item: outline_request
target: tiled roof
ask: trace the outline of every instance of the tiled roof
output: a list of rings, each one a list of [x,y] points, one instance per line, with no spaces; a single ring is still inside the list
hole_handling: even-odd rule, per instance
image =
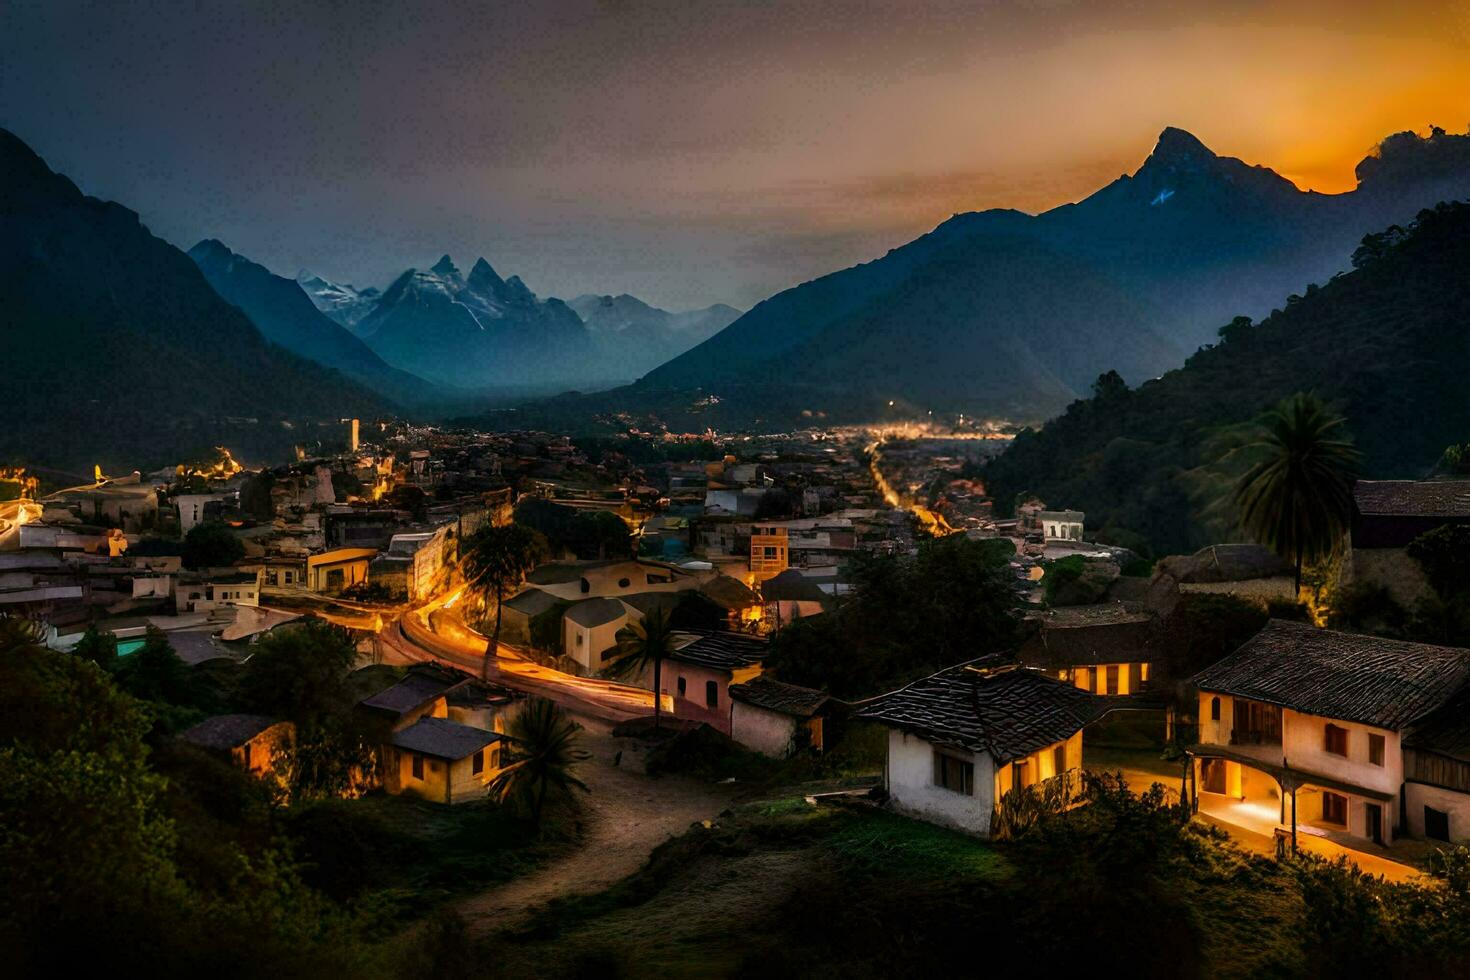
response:
[[[534,588],[527,588],[506,601],[505,606],[529,617],[538,615],[554,607],[559,600],[554,596],[540,589]]]
[[[209,718],[182,732],[179,737],[185,741],[208,749],[223,750],[233,748],[244,744],[277,723],[277,719],[266,716],[253,714],[229,714]]]
[[[1069,738],[1105,711],[1103,701],[1087,692],[1024,667],[989,657],[946,669],[859,706],[858,717],[906,731],[930,742],[990,753],[998,764],[1003,764]]]
[[[781,682],[762,676],[758,676],[746,682],[729,686],[728,693],[732,700],[774,712],[800,718],[808,718],[815,714],[830,698],[822,691]]]
[[[1243,697],[1326,718],[1340,719],[1392,730],[1402,729],[1443,705],[1470,677],[1470,651],[1320,629],[1307,624],[1274,620],[1232,654],[1195,676],[1192,680],[1199,689]]]
[[[592,628],[616,621],[627,616],[627,608],[619,600],[611,598],[597,598],[583,601],[568,608],[564,614],[565,619],[583,628]]]
[[[398,715],[411,711],[444,694],[465,681],[460,677],[438,676],[428,672],[413,671],[396,684],[360,702],[365,707]]]
[[[1248,543],[1211,545],[1190,556],[1171,556],[1161,561],[1161,569],[1183,583],[1222,583],[1294,575],[1294,569],[1290,564],[1270,550],[1258,544]]]
[[[1153,615],[1136,607],[1131,608],[1120,602],[1071,607],[1061,607],[1031,618],[1041,623],[1040,629],[1022,645],[1018,657],[1027,664],[1060,667],[1106,663],[1149,662],[1158,656],[1158,629]]]
[[[1355,506],[1360,514],[1374,516],[1442,517],[1470,517],[1470,481],[1444,480],[1419,481],[1393,480],[1389,481],[1357,481],[1353,490]]]
[[[719,670],[734,670],[750,666],[763,660],[768,652],[768,643],[763,639],[745,634],[725,631],[714,631],[698,633],[682,631],[695,636],[692,641],[680,647],[670,655],[670,659],[689,664]]]
[[[453,761],[464,758],[502,738],[497,733],[438,718],[426,717],[393,735],[392,742],[398,748]]]

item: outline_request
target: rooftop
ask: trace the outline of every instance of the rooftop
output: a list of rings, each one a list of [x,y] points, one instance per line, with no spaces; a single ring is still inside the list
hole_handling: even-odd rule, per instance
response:
[[[425,717],[393,735],[392,743],[399,748],[451,761],[462,759],[499,740],[501,736],[497,733],[453,722],[446,719]]]
[[[560,601],[554,596],[540,589],[534,588],[527,588],[506,601],[505,606],[527,616],[535,616],[547,611],[552,608]]]
[[[830,698],[822,691],[785,683],[763,676],[758,676],[746,682],[729,686],[728,692],[732,700],[782,714],[802,719],[812,717]]]
[[[1198,674],[1192,681],[1202,690],[1243,697],[1326,718],[1340,719],[1397,731],[1439,709],[1470,677],[1470,651],[1315,628],[1307,624],[1274,620],[1234,653]]]
[[[1443,517],[1470,517],[1470,481],[1442,480],[1419,481],[1403,480],[1385,481],[1358,481],[1353,488],[1354,503],[1359,514],[1368,516]]]
[[[446,693],[463,682],[463,677],[440,676],[437,672],[421,671],[411,671],[406,677],[390,687],[360,702],[365,707],[397,715],[413,710]]]
[[[992,656],[952,667],[860,705],[857,716],[914,734],[932,743],[989,753],[1000,765],[1069,738],[1104,712],[1104,701],[1076,687]]]
[[[585,600],[568,608],[564,615],[565,619],[583,628],[592,628],[620,620],[627,616],[627,608],[619,600],[605,597]]]
[[[277,723],[277,719],[266,716],[253,714],[227,714],[209,718],[182,732],[179,737],[185,741],[208,749],[227,750],[244,744]]]
[[[689,664],[719,670],[734,670],[750,666],[763,660],[768,652],[768,644],[765,639],[741,633],[725,631],[714,631],[698,633],[691,631],[679,631],[693,637],[691,641],[678,648],[670,655],[670,659]]]

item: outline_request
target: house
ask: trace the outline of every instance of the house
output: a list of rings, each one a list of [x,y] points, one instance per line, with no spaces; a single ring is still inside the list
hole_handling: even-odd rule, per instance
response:
[[[750,540],[750,550],[749,567],[754,582],[761,583],[778,575],[786,570],[789,564],[788,537],[788,528],[784,526],[759,525],[752,528]]]
[[[1230,595],[1264,605],[1274,601],[1296,602],[1295,568],[1268,548],[1254,543],[1214,544],[1188,556],[1169,556],[1159,561],[1157,576],[1172,578],[1181,594],[1210,593]]]
[[[1057,511],[1041,510],[1036,515],[1036,520],[1040,525],[1045,541],[1070,541],[1079,542],[1083,540],[1084,512],[1071,510]]]
[[[289,779],[290,768],[294,764],[295,728],[291,722],[253,714],[228,714],[209,718],[180,733],[180,739],[226,759],[235,765],[257,776],[276,778],[285,784]]]
[[[1389,843],[1396,836],[1427,827],[1438,833],[1470,832],[1470,795],[1461,790],[1464,746],[1458,733],[1463,723],[1447,706],[1460,703],[1470,672],[1470,651],[1318,629],[1306,624],[1274,620],[1239,649],[1192,679],[1199,691],[1199,743],[1191,747],[1194,807],[1262,833],[1288,826],[1294,843],[1299,830],[1358,843]]]
[[[1052,608],[1027,618],[1037,628],[1018,648],[1017,660],[1093,694],[1112,696],[1138,695],[1146,690],[1161,654],[1157,620],[1151,612],[1134,603],[1112,602],[1089,605]]]
[[[407,727],[394,732],[384,752],[383,767],[384,789],[391,794],[411,794],[430,801],[448,804],[467,802],[487,796],[490,784],[501,768],[501,734],[436,717],[423,717]]]
[[[1349,537],[1349,545],[1341,573],[1341,585],[1360,584],[1383,587],[1398,605],[1411,610],[1420,600],[1434,593],[1419,563],[1408,555],[1406,549],[1418,536],[1442,526],[1470,524],[1470,482],[1453,480],[1395,481],[1358,481],[1353,488],[1353,515]]]
[[[176,611],[181,614],[187,612],[209,612],[225,606],[258,606],[260,591],[260,572],[228,568],[195,573],[181,573],[174,588]]]
[[[423,717],[448,718],[447,693],[469,680],[467,675],[433,665],[412,667],[400,681],[358,702],[358,709],[377,719],[394,731],[407,727]]]
[[[507,643],[524,646],[533,645],[536,624],[559,608],[564,601],[541,589],[530,586],[501,604],[501,639]]]
[[[632,615],[628,606],[616,598],[593,598],[573,605],[563,613],[563,655],[573,660],[582,673],[594,673],[601,670],[614,658],[617,631],[627,624]]]
[[[528,584],[566,601],[578,601],[582,599],[616,597],[651,591],[677,592],[695,589],[717,574],[709,564],[680,565],[636,559],[614,559],[608,560],[547,562],[537,567],[525,578]]]
[[[730,735],[736,742],[769,756],[783,758],[803,749],[823,751],[825,738],[825,721],[830,715],[831,700],[824,692],[778,681],[759,674],[747,681],[729,686],[728,692],[731,703]]]
[[[1082,729],[1104,713],[1103,701],[1084,691],[1031,669],[991,656],[947,669],[859,705],[857,716],[890,728],[883,782],[894,808],[917,817],[984,837],[990,835],[993,813],[1002,796],[1013,789],[1034,786],[1078,770],[1082,762]]]
[[[375,582],[384,586],[393,594],[414,601],[425,600],[434,594],[447,576],[453,556],[452,522],[432,528],[392,534],[387,551],[371,561],[368,573]]]
[[[180,534],[187,534],[193,527],[210,520],[218,520],[224,511],[238,506],[239,493],[233,490],[216,493],[212,492],[199,494],[183,493],[175,495],[174,502],[178,513]]]
[[[695,632],[689,631],[678,634],[678,645],[663,663],[661,672],[662,694],[673,693],[674,716],[702,721],[728,735],[731,731],[731,709],[730,686],[746,682],[760,674],[769,647],[764,638],[728,631]],[[653,690],[651,666],[641,682],[641,686]]]

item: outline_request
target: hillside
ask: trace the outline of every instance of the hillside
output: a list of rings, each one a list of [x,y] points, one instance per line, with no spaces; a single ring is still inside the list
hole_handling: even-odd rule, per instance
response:
[[[926,235],[873,261],[796,286],[759,304],[724,331],[599,403],[634,411],[717,396],[727,425],[776,412],[825,411],[832,417],[870,419],[891,399],[911,414],[930,409],[1026,419],[1046,417],[1084,393],[1097,374],[1114,369],[1132,384],[1175,366],[1235,315],[1263,316],[1280,297],[1344,270],[1351,248],[1364,235],[1443,200],[1470,196],[1470,136],[1399,134],[1384,141],[1358,168],[1359,187],[1337,196],[1305,192],[1267,168],[1215,154],[1189,133],[1170,127],[1138,170],[1120,177],[1084,200],[1034,216],[1008,210],[957,215]]]
[[[212,287],[223,299],[241,309],[266,339],[298,355],[340,372],[400,404],[420,404],[434,397],[433,387],[423,380],[388,365],[349,330],[319,311],[297,282],[271,273],[269,269],[231,251],[222,243],[212,239],[199,242],[186,253],[197,264]]]
[[[987,468],[986,481],[1000,508],[1010,507],[1019,493],[1036,493],[1051,506],[1085,510],[1089,529],[1141,533],[1158,553],[1187,551],[1215,539],[1207,526],[1207,509],[1229,483],[1231,471],[1218,460],[1253,418],[1275,401],[1297,391],[1315,391],[1344,413],[1364,457],[1364,474],[1378,478],[1423,476],[1447,444],[1464,441],[1470,431],[1470,400],[1464,395],[1470,372],[1470,203],[1424,211],[1407,233],[1398,228],[1368,238],[1352,259],[1357,268],[1297,297],[1253,327],[1240,322],[1225,331],[1220,343],[1194,354],[1183,367],[1130,391],[1113,384],[1091,399],[1079,401],[1038,431],[1026,431]]]
[[[632,380],[713,336],[741,316],[740,311],[722,304],[676,314],[653,306],[629,294],[615,296],[584,294],[567,303],[585,323],[593,339],[605,375]]]
[[[242,312],[220,298],[186,254],[151,234],[132,210],[83,195],[69,179],[51,171],[18,137],[0,129],[0,309],[3,315],[4,368],[0,373],[0,398],[6,405],[6,425],[0,429],[0,458],[89,475],[95,462],[112,471],[176,462],[226,440],[238,455],[284,451],[311,433],[280,424],[376,414],[386,408],[384,401],[353,382],[269,344]]]

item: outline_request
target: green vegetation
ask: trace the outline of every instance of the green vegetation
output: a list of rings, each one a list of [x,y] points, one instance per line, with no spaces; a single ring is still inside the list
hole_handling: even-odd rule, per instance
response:
[[[541,498],[526,498],[516,505],[514,521],[536,530],[545,537],[553,553],[572,552],[577,558],[586,560],[631,557],[633,552],[633,538],[628,525],[614,513],[599,510],[583,511]]]
[[[1470,303],[1470,204],[1450,204],[1423,212],[1408,233],[1364,256],[1356,270],[1336,278],[1250,328],[1234,325],[1216,346],[1201,349],[1181,368],[1131,390],[1113,390],[1076,403],[1041,429],[1024,431],[985,471],[986,482],[1002,510],[1026,492],[1053,504],[1085,510],[1091,527],[1127,530],[1148,539],[1155,554],[1188,552],[1229,537],[1229,514],[1211,506],[1228,497],[1245,461],[1230,451],[1251,439],[1251,419],[1298,390],[1315,391],[1345,415],[1363,457],[1362,471],[1377,478],[1422,476],[1448,446],[1470,432],[1470,402],[1463,397],[1463,379],[1470,370],[1470,339],[1463,331],[1463,312]]]
[[[543,560],[549,550],[546,541],[540,533],[521,524],[514,523],[504,526],[486,525],[462,542],[461,567],[470,587],[495,599],[495,620],[485,659],[486,671],[497,655],[502,621],[502,604],[520,584],[525,576]]]
[[[1422,566],[1433,593],[1419,600],[1412,609],[1404,609],[1384,587],[1356,583],[1334,594],[1330,618],[1331,625],[1420,642],[1459,646],[1470,645],[1470,566],[1465,549],[1470,543],[1470,528],[1447,525],[1427,531],[1410,543],[1405,552]]]
[[[533,825],[540,826],[548,802],[559,803],[571,800],[574,790],[586,793],[589,789],[575,774],[577,767],[591,756],[579,746],[581,726],[571,720],[564,709],[550,700],[536,697],[513,719],[510,732],[514,757],[495,778],[491,785],[492,794],[515,805],[520,811],[528,814]]]
[[[184,567],[195,570],[230,566],[245,555],[244,545],[225,523],[215,521],[207,521],[194,526],[184,537],[182,559]]]
[[[822,689],[842,698],[870,697],[930,672],[1007,647],[1014,638],[1013,601],[1005,555],[985,542],[956,535],[921,542],[915,556],[865,555],[854,559],[851,566],[852,591],[826,615],[792,623],[775,636],[766,666],[784,681]]]
[[[617,655],[609,669],[614,676],[636,678],[647,670],[652,669],[652,691],[662,691],[661,681],[663,661],[674,651],[674,632],[668,613],[661,607],[655,607],[642,620],[631,620],[616,632]],[[655,731],[659,729],[662,710],[662,698],[655,698],[653,718]]]
[[[1319,399],[1299,393],[1272,408],[1261,418],[1259,440],[1246,448],[1263,456],[1239,480],[1232,496],[1240,514],[1240,524],[1249,534],[1295,564],[1295,586],[1300,590],[1304,563],[1322,561],[1337,548],[1352,519],[1352,485],[1359,456],[1344,432],[1344,419],[1329,413]]]

